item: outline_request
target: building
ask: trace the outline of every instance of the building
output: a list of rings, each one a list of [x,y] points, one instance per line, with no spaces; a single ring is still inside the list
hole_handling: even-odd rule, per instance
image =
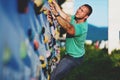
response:
[[[120,49],[120,11],[118,10],[120,6],[119,4],[119,0],[113,1],[114,0],[109,0],[109,27],[108,31],[109,29],[108,34],[109,34],[108,37],[108,46],[109,44],[108,48],[108,52],[110,55],[112,51],[116,49],[116,50]]]

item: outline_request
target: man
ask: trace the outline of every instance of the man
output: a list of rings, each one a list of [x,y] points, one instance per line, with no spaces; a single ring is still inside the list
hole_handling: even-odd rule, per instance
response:
[[[52,15],[54,15],[56,19],[61,26],[66,32],[67,33],[66,38],[66,51],[65,56],[60,62],[56,68],[55,71],[54,69],[51,75],[51,78],[49,79],[54,80],[62,80],[66,75],[67,73],[68,75],[69,71],[80,64],[81,64],[81,63],[83,59],[83,55],[85,54],[84,43],[86,39],[88,27],[86,19],[87,20],[88,16],[89,17],[92,12],[92,7],[87,4],[85,4],[80,7],[79,8],[76,12],[75,15],[71,16],[68,15],[61,10],[59,6],[55,0],[54,0],[50,3],[49,3],[51,10]],[[48,17],[50,17],[49,14]]]

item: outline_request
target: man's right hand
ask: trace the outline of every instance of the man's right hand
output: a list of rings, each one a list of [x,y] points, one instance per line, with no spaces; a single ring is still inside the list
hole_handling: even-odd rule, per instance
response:
[[[52,2],[58,12],[62,11],[61,10],[60,6],[58,4],[56,1],[57,0],[52,0]]]

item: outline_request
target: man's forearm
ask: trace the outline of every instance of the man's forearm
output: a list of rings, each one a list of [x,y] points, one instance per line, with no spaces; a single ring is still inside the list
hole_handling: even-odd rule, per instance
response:
[[[70,16],[69,16],[65,14],[64,13],[59,7],[57,3],[53,0],[53,3],[49,3],[50,5],[51,11],[56,18],[58,22],[61,26],[61,28],[62,26],[64,30],[65,29],[67,33],[71,34],[69,35],[74,35],[75,32],[74,27],[74,26],[70,24]],[[58,11],[57,9],[58,7]],[[60,12],[59,13],[59,11],[60,11]]]
[[[60,16],[56,17],[56,18],[58,22],[61,26],[62,28],[66,30],[66,32],[70,34],[70,35],[74,35],[75,31],[73,25],[72,25],[65,19]]]
[[[70,22],[70,15],[67,14],[61,10],[59,11],[58,11],[62,18],[63,18],[67,21]]]

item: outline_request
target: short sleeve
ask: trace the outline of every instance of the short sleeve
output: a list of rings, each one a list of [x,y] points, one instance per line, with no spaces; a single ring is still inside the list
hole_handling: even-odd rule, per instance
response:
[[[75,16],[73,14],[71,17],[70,23],[73,23]]]

